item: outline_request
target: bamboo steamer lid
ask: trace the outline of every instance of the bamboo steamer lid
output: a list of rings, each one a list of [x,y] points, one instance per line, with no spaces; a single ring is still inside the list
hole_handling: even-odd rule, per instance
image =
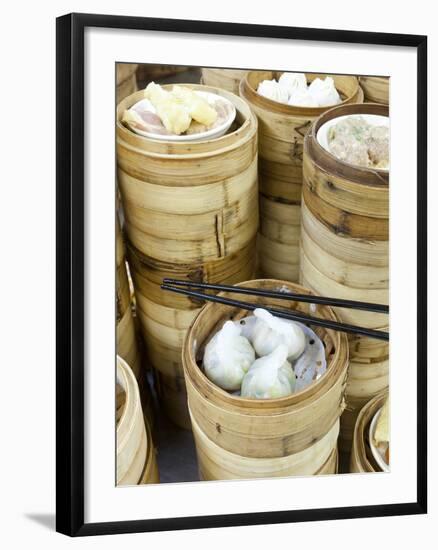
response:
[[[210,302],[201,311],[191,326],[185,338],[183,353],[183,363],[190,410],[198,426],[213,443],[232,453],[253,458],[272,458],[290,455],[302,451],[321,438],[331,429],[343,410],[343,398],[347,376],[348,348],[346,335],[339,332],[317,328],[315,331],[325,343],[328,366],[326,374],[302,391],[281,399],[263,400],[246,399],[234,396],[216,386],[203,373],[199,366],[205,345],[211,336],[230,318],[237,319],[244,317],[247,312]],[[281,288],[300,293],[310,293],[307,289],[285,281],[271,280],[256,280],[242,283],[243,286],[273,289]],[[249,296],[245,299],[258,304],[285,307],[284,301]],[[336,319],[334,312],[328,307],[316,306],[316,315]],[[309,313],[309,304],[288,302],[288,307]]]

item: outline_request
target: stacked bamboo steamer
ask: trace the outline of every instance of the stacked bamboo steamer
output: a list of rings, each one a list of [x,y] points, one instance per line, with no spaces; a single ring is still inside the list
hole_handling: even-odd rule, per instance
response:
[[[137,82],[136,73],[138,65],[136,64],[132,64],[118,63],[116,71],[117,93],[117,103],[118,103],[127,96],[131,94],[137,90]]]
[[[379,103],[387,105],[389,104],[389,77],[366,77],[362,76],[360,79],[360,83],[365,95],[365,101],[370,102]]]
[[[299,249],[302,177],[303,139],[312,122],[328,108],[312,108],[292,106],[273,101],[258,94],[257,89],[261,81],[280,77],[282,73],[263,71],[252,71],[240,82],[240,95],[247,100],[257,116],[259,124],[259,175],[260,197],[260,228],[258,246],[260,275],[266,277],[282,278],[292,281],[297,281],[299,276]],[[342,104],[363,102],[363,93],[356,77],[332,75],[335,85],[342,98]],[[328,75],[306,74],[308,83],[318,77],[323,78]]]
[[[374,416],[383,405],[388,397],[388,391],[383,391],[370,400],[362,409],[359,414],[355,425],[351,455],[350,460],[350,472],[355,473],[377,472],[381,470],[373,456],[370,448],[369,435],[369,426]]]
[[[232,69],[202,68],[201,73],[202,83],[206,85],[221,88],[239,95],[239,89],[240,81],[245,77],[248,72],[248,70]]]
[[[388,107],[376,104],[338,106],[324,114],[315,122],[305,140],[304,148],[301,250],[301,283],[321,295],[375,303],[388,304],[389,270],[388,243],[389,215],[389,179],[387,171],[357,167],[341,162],[322,148],[317,141],[317,132],[324,123],[339,116],[354,114],[371,114],[388,116]],[[358,336],[350,336],[349,340],[350,354],[350,367],[346,394],[347,408],[341,419],[341,437],[340,450],[350,452],[355,420],[360,409],[367,401],[388,386],[389,368],[389,342]],[[377,329],[388,330],[388,316],[354,309],[339,309],[343,321],[356,325]]]
[[[122,234],[119,223],[118,217],[116,215],[116,293],[117,315],[117,326],[116,330],[117,340],[117,352],[131,367],[138,380],[140,375],[141,361],[137,343],[135,326],[131,306],[131,295],[125,257],[125,251]]]
[[[257,161],[257,122],[246,103],[234,94],[205,86],[190,85],[191,88],[214,92],[232,101],[237,111],[236,120],[229,134],[214,140],[190,142],[154,141],[132,133],[119,122],[124,111],[143,97],[143,93],[139,92],[125,99],[118,107],[117,143],[119,183],[125,215],[129,257],[136,295],[137,312],[146,342],[150,361],[156,372],[159,397],[170,418],[181,427],[190,428],[181,356],[181,350],[185,333],[202,305],[197,301],[160,290],[160,285],[164,276],[194,281],[232,284],[252,277],[255,269],[255,242],[258,224]]]
[[[210,302],[199,313],[186,336],[183,352],[183,361],[191,416],[201,479],[208,480],[235,479],[337,473],[337,441],[339,430],[339,418],[343,409],[343,396],[347,377],[348,355],[348,343],[345,334],[317,327],[316,331],[326,347],[327,371],[321,378],[303,390],[284,398],[262,400],[241,398],[219,388],[204,375],[202,368],[202,358],[206,344],[227,319],[238,320],[247,315],[246,311]],[[277,280],[255,280],[238,285],[267,289],[272,289],[310,294],[308,290],[288,282]],[[285,306],[285,301],[248,295],[245,299],[261,306]],[[336,316],[331,309],[325,306],[313,306],[312,315],[335,320]],[[309,314],[311,304],[287,302],[289,308]],[[228,298],[233,294],[222,293]]]
[[[130,367],[122,358],[117,356],[117,365],[116,421],[117,461],[116,467],[117,475],[117,485],[133,485],[160,482],[154,448],[150,433],[148,421],[144,419],[139,391],[136,379]]]

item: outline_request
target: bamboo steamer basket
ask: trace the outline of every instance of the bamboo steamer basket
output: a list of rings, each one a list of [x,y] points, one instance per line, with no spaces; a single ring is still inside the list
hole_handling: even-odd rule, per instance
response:
[[[312,445],[300,452],[283,457],[269,458],[254,458],[246,457],[227,451],[211,441],[199,427],[191,414],[191,419],[196,446],[200,478],[205,481],[212,480],[241,479],[283,477],[336,473],[337,438],[339,433],[339,419],[335,423],[328,433]]]
[[[371,77],[360,76],[360,84],[364,92],[365,97],[365,101],[369,102],[378,103],[389,105],[389,77]]]
[[[117,390],[116,394],[117,410],[116,416],[117,422],[116,434],[117,446],[117,462],[116,466],[117,476],[117,485],[134,485],[142,483],[157,482],[155,452],[152,442],[149,429],[146,429],[137,381],[130,367],[119,355],[117,361]]]
[[[302,184],[303,139],[313,121],[328,108],[307,108],[282,104],[259,95],[256,90],[261,81],[280,77],[282,72],[260,71],[251,71],[240,83],[240,93],[249,103],[257,116],[259,124],[259,185],[262,203],[260,214],[260,237],[258,245],[260,275],[265,277],[282,278],[292,281],[298,281],[299,273],[299,249],[297,245],[300,237],[300,211]],[[342,104],[359,103],[363,102],[363,94],[356,77],[332,75],[342,99]],[[306,74],[308,82],[327,75]]]
[[[258,227],[257,184],[257,122],[246,103],[238,97],[226,91],[204,86],[190,85],[191,89],[209,91],[225,97],[235,105],[237,113],[234,130],[220,138],[199,142],[176,142],[151,140],[135,134],[119,123],[125,110],[142,98],[143,92],[133,94],[120,103],[117,110],[117,133],[118,175],[126,221],[126,229],[130,242],[145,255],[171,264],[185,264],[217,260],[238,251],[254,237]]]
[[[224,89],[239,95],[239,85],[241,80],[245,77],[248,72],[247,70],[233,69],[201,68],[201,82],[206,85]]]
[[[389,178],[387,171],[354,167],[338,160],[322,148],[317,142],[316,135],[322,124],[336,117],[351,114],[372,114],[388,116],[388,106],[371,104],[339,106],[325,113],[315,122],[305,139],[303,166],[303,192],[300,261],[300,279],[303,284],[318,294],[346,299],[387,304],[389,297]],[[388,387],[389,375],[389,343],[360,336],[349,336],[350,366],[346,392],[347,407],[341,420],[340,451],[350,452],[353,431],[358,412],[369,399]],[[370,328],[388,330],[388,315],[355,310],[339,309],[339,314],[344,322]]]
[[[246,316],[247,312],[215,303],[208,303],[199,313],[186,336],[183,352],[183,363],[190,410],[196,426],[208,440],[197,438],[198,451],[210,465],[204,473],[208,479],[213,461],[219,469],[226,469],[226,453],[214,454],[215,445],[227,452],[252,459],[277,459],[289,456],[289,460],[277,463],[283,468],[297,468],[301,458],[290,456],[299,453],[305,453],[300,457],[313,455],[309,449],[327,435],[338,421],[343,409],[343,397],[347,377],[348,347],[346,335],[339,332],[319,328],[315,329],[325,344],[328,363],[327,373],[302,391],[280,399],[260,400],[240,398],[220,389],[207,378],[200,367],[205,346],[214,333],[230,318],[236,320]],[[307,289],[286,281],[272,280],[254,280],[238,285],[270,289],[286,288],[293,292],[311,294]],[[261,306],[265,305],[287,307],[284,301],[247,295],[246,299]],[[306,471],[316,471],[318,466],[322,467],[329,454],[325,445],[321,443],[325,453],[318,458],[313,458]],[[329,307],[316,306],[315,315],[333,319],[337,318]],[[251,472],[251,468],[256,468],[257,461],[243,461],[240,473],[245,476]],[[287,303],[290,308],[308,313],[310,304],[291,302]],[[267,461],[265,468],[273,465]],[[234,296],[225,292],[223,296]],[[335,440],[331,450],[337,446]],[[209,451],[205,451],[207,443]]]
[[[150,361],[155,370],[159,396],[166,412],[174,422],[182,427],[190,427],[181,356],[182,344],[187,330],[202,305],[199,301],[165,292],[160,287],[164,276],[194,281],[233,284],[254,276],[256,237],[258,222],[257,156],[257,121],[246,103],[240,98],[226,91],[204,86],[190,85],[194,89],[211,91],[229,99],[236,107],[236,120],[229,133],[217,139],[192,143],[151,140],[135,134],[119,123],[123,112],[142,97],[141,91],[125,99],[118,107],[117,143],[118,153],[118,178],[124,210],[128,240],[128,254],[136,295],[137,312]]]
[[[355,473],[380,472],[381,468],[377,464],[371,452],[369,441],[369,426],[375,414],[383,405],[388,397],[388,390],[378,393],[374,398],[373,398],[363,407],[358,416],[355,424],[350,462],[350,472]]]
[[[118,103],[127,96],[133,93],[137,90],[137,82],[136,73],[138,65],[137,64],[133,64],[117,63],[116,75],[117,91],[117,103]]]

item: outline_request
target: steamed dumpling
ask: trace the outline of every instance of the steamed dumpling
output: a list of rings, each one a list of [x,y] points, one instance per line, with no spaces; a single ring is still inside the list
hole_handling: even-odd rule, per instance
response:
[[[293,106],[314,107],[320,106],[317,100],[309,91],[307,88],[303,90],[299,89],[292,92],[289,98],[288,104]]]
[[[314,99],[320,107],[325,107],[335,105],[341,102],[341,99],[338,92],[335,87],[333,78],[327,77],[323,80],[317,78],[312,81],[308,89],[309,93]]]
[[[199,123],[208,127],[212,125],[217,119],[218,115],[215,109],[202,97],[191,89],[175,85],[172,90],[172,95],[180,101],[187,110],[192,119]]]
[[[180,102],[169,92],[153,82],[151,82],[146,88],[143,95],[151,102],[166,129],[174,134],[179,135],[186,131],[189,127],[192,119],[186,107]]]
[[[288,101],[288,91],[284,88],[274,79],[272,80],[265,80],[261,82],[258,86],[257,93],[271,100],[286,104]]]
[[[256,353],[260,356],[264,356],[270,354],[281,344],[285,344],[287,348],[287,359],[294,360],[300,356],[304,350],[306,343],[304,333],[299,324],[294,322],[275,317],[266,310],[257,308],[254,312],[254,316],[258,319],[252,334],[252,343]]]
[[[252,343],[255,327],[257,322],[257,318],[253,315],[250,315],[234,322],[235,325],[239,327],[241,331],[241,335],[247,338]]]
[[[304,73],[290,73],[284,72],[280,77],[278,81],[281,87],[282,87],[287,91],[289,96],[294,92],[299,90],[303,91],[307,89],[307,81],[306,77]]]
[[[243,379],[241,390],[241,396],[245,398],[264,399],[280,398],[289,395],[294,392],[295,384],[295,376],[290,363],[287,361],[288,349],[286,345],[281,344],[270,354],[260,358],[255,361]]]
[[[242,382],[243,377],[255,360],[255,352],[247,338],[241,335],[241,329],[231,321],[227,321],[219,332],[217,332],[206,346],[203,361],[204,370],[207,377],[218,386],[226,390],[239,390]]]

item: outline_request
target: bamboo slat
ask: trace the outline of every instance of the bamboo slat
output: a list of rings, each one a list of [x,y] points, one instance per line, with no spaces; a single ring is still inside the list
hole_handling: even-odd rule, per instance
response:
[[[251,71],[240,83],[240,93],[249,103],[257,116],[259,124],[259,182],[261,207],[260,212],[260,232],[262,236],[258,243],[259,261],[259,272],[263,277],[284,278],[293,282],[298,280],[299,253],[296,244],[300,236],[300,209],[302,190],[303,150],[303,139],[314,120],[329,108],[311,108],[286,105],[270,100],[257,94],[258,83],[266,79],[278,78],[282,73],[266,71]],[[333,75],[333,79],[342,99],[342,105],[363,102],[363,94],[356,77]],[[327,75],[306,74],[308,81]],[[274,210],[274,215],[269,215],[270,210]],[[277,224],[272,227],[272,220]]]
[[[338,160],[323,149],[317,141],[317,132],[324,123],[339,116],[358,113],[388,116],[388,106],[367,103],[360,105],[347,105],[335,108],[320,116],[312,126],[304,142],[302,220],[301,225],[300,282],[318,294],[340,298],[387,304],[389,300],[389,179],[386,171],[354,167]],[[388,387],[389,373],[389,343],[358,336],[349,336],[350,366],[346,391],[346,409],[341,419],[341,435],[339,445],[341,451],[349,453],[355,421],[360,410],[369,399]],[[338,308],[338,313],[344,322],[375,329],[388,330],[388,316],[364,311]]]
[[[208,440],[221,449],[235,455],[252,459],[275,459],[290,457],[283,462],[291,466],[295,460],[291,455],[303,453],[329,433],[338,420],[343,410],[343,398],[346,382],[348,358],[348,342],[344,333],[317,328],[318,335],[324,340],[328,362],[327,371],[320,379],[301,391],[281,399],[259,400],[237,397],[219,388],[206,377],[200,367],[204,348],[208,341],[227,319],[238,319],[246,316],[247,312],[210,302],[199,313],[186,336],[183,352],[183,363],[190,410],[197,426]],[[310,293],[307,289],[285,281],[271,280],[254,280],[242,284],[247,286],[272,289],[287,288],[293,292]],[[285,301],[247,295],[245,299],[258,304],[285,307]],[[315,315],[337,319],[331,308],[316,306]],[[287,302],[290,308],[309,313],[309,304]],[[221,461],[225,469],[227,460],[215,455],[213,460]],[[307,471],[317,470],[315,462]]]

